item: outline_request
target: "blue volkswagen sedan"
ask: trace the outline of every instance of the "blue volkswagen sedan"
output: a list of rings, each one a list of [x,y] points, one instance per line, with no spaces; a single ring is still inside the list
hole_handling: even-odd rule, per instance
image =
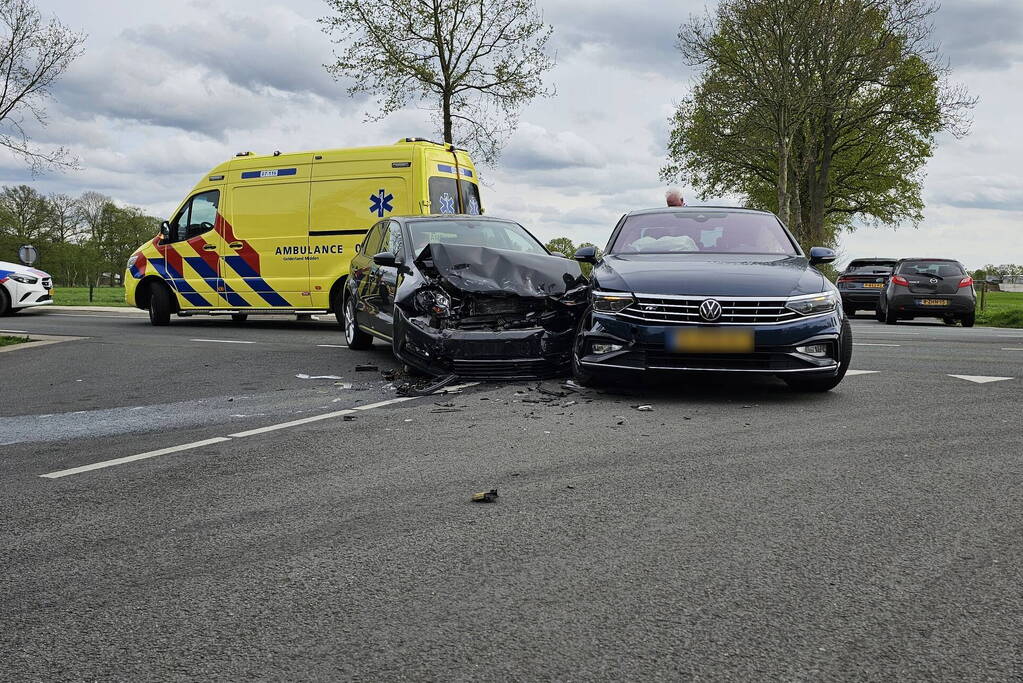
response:
[[[814,247],[807,256],[780,220],[770,212],[724,207],[681,207],[635,211],[624,216],[616,226],[601,259],[593,246],[578,250],[576,260],[593,263],[590,310],[582,318],[573,353],[573,371],[577,382],[592,383],[628,373],[689,371],[768,374],[780,377],[795,391],[829,391],[844,378],[852,353],[852,334],[836,287],[813,266],[834,261],[836,254],[828,248]]]

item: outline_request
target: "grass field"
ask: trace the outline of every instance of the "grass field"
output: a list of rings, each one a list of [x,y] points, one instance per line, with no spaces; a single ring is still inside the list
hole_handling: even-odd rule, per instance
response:
[[[98,287],[93,289],[93,300],[89,301],[89,289],[85,287],[59,287],[55,288],[53,297],[55,305],[84,306],[126,306],[124,299],[124,287]]]
[[[0,336],[0,347],[8,346],[23,343],[30,341],[29,337],[11,336]]]
[[[1000,327],[1010,327],[1023,328],[1023,293],[1015,292],[986,292],[985,308],[977,311],[977,324]]]
[[[1023,328],[1023,293],[1007,292],[987,292],[985,310],[977,310],[977,325]],[[124,289],[120,287],[99,287],[93,289],[93,302],[89,301],[88,288],[79,287],[59,288],[54,293],[54,305],[87,306],[126,306],[124,299]]]

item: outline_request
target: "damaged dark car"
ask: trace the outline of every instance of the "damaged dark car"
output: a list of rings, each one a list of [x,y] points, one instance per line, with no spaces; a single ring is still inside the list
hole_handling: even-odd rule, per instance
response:
[[[579,319],[588,302],[588,284],[576,261],[553,255],[519,223],[490,217],[445,215],[386,219],[375,225],[368,233],[352,263],[344,294],[344,322],[347,345],[353,349],[367,349],[375,338],[392,344],[394,355],[410,369],[427,375],[490,379],[526,379],[556,376],[570,371],[573,342]]]

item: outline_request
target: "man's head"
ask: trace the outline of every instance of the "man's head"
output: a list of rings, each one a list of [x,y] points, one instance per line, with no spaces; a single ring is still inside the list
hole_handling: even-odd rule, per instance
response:
[[[685,205],[681,191],[677,188],[669,188],[666,193],[666,201],[668,207],[681,207]]]

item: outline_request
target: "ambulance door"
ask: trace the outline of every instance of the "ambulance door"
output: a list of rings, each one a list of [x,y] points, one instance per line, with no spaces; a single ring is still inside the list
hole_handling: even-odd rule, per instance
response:
[[[407,189],[407,180],[402,177],[376,177],[321,180],[314,180],[311,188],[309,240],[310,249],[309,270],[313,297],[321,307],[330,306],[327,297],[334,282],[340,277],[347,275],[352,258],[367,232],[374,223],[387,216],[408,214],[410,210],[410,195]]]
[[[275,176],[265,176],[247,184],[231,188],[231,221],[224,231],[225,246],[221,264],[225,289],[239,302],[235,305],[253,308],[311,308],[308,262],[310,257],[308,239],[309,182],[305,177],[297,182],[279,182]]]
[[[214,189],[199,192],[188,199],[170,222],[170,235],[155,246],[161,258],[149,259],[154,268],[165,280],[175,295],[182,310],[214,308],[224,305],[224,300],[220,294],[223,290],[220,272],[219,253],[223,248],[223,239],[216,229],[219,218],[218,209],[222,201],[221,190]]]

